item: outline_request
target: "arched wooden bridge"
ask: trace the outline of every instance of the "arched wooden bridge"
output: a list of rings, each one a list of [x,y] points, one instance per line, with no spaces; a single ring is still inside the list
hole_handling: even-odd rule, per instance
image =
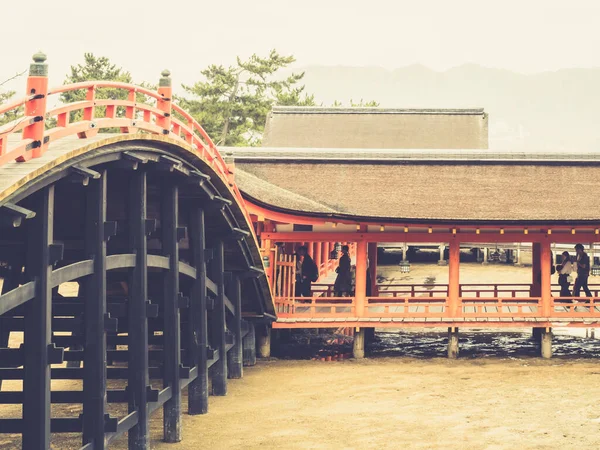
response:
[[[0,297],[0,381],[6,384],[0,395],[3,410],[16,413],[0,417],[0,433],[9,433],[27,449],[48,449],[55,433],[81,433],[83,449],[104,449],[117,437],[128,431],[129,449],[149,449],[149,415],[162,406],[164,412],[164,439],[173,442],[181,440],[182,390],[187,386],[189,414],[207,413],[209,387],[214,395],[226,395],[228,378],[241,378],[243,363],[254,364],[254,326],[275,319],[273,303],[250,219],[229,168],[204,130],[190,115],[172,103],[170,73],[164,72],[157,92],[128,84],[98,81],[48,88],[45,55],[36,54],[30,70],[26,98],[0,108],[0,114],[25,108],[20,118],[0,128],[0,274],[4,280]],[[85,91],[85,100],[48,109],[49,98],[68,91]],[[127,100],[95,98],[105,88],[126,92]],[[58,404],[82,404],[80,414],[65,418]],[[69,390],[50,389],[53,380],[83,380],[68,383]],[[10,389],[17,383],[5,380],[22,380],[22,389]]]

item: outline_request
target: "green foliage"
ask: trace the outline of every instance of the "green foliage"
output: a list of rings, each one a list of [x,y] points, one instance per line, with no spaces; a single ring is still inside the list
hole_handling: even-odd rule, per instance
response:
[[[315,104],[314,97],[304,93],[304,86],[298,86],[305,73],[294,73],[283,79],[277,77],[278,72],[295,61],[294,56],[282,56],[273,49],[268,56],[262,57],[255,54],[245,61],[238,58],[235,66],[228,67],[213,65],[202,71],[203,79],[190,86],[182,85],[188,96],[176,99],[181,106],[191,113],[218,145],[238,146],[259,144],[268,113],[274,105],[284,105],[311,106]]]
[[[0,114],[0,126],[4,125],[17,119],[22,116],[23,111],[23,107],[20,107],[14,110],[9,111],[4,114]],[[2,105],[9,102],[15,94],[15,91],[7,91],[5,92],[0,92],[0,105]]]
[[[289,89],[289,90],[277,94],[276,104],[279,106],[317,106],[314,95],[309,95],[303,92],[306,86],[301,86],[301,87]]]
[[[353,107],[378,107],[380,103],[374,100],[364,102],[362,98],[361,100],[360,98],[360,102],[356,103],[351,99],[350,102],[350,106]]]
[[[351,98],[350,101],[350,107],[377,107],[381,104],[378,102],[374,100],[368,101],[365,102],[362,98],[358,103],[355,103]],[[336,100],[335,100],[331,107],[344,107],[343,103]]]

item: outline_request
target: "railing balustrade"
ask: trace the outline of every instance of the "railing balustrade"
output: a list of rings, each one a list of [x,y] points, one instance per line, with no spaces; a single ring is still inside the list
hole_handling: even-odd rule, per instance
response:
[[[367,297],[367,302],[365,306],[365,317],[430,317],[434,316],[439,317],[445,316],[448,310],[448,306],[447,297],[396,297]]]
[[[551,316],[562,317],[584,318],[587,317],[600,317],[600,298],[594,297],[553,297],[552,301],[551,312]]]
[[[561,289],[553,284],[553,295],[548,312],[544,313],[541,297],[530,296],[530,284],[462,284],[458,301],[455,305],[451,305],[447,292],[447,285],[409,284],[399,284],[379,285],[379,296],[366,298],[366,302],[362,311],[357,311],[355,297],[335,297],[332,283],[314,283],[312,297],[276,298],[278,313],[281,317],[300,317],[318,319],[346,317],[358,317],[387,319],[402,318],[459,319],[488,318],[500,320],[506,318],[542,318],[547,314],[549,318],[589,318],[600,317],[600,298],[597,298],[600,285],[589,285],[595,297],[564,298],[556,296]]]
[[[356,306],[354,297],[294,297],[284,298],[278,297],[275,299],[276,311],[279,317],[288,317],[293,315],[295,317],[322,317],[326,318],[337,317],[350,317],[356,315]]]
[[[524,298],[531,297],[531,284],[521,283],[498,283],[494,284],[484,283],[466,283],[460,285],[460,297],[489,298],[505,297],[518,298]],[[378,289],[379,297],[419,297],[423,296],[434,297],[448,294],[448,284],[379,284]],[[313,283],[312,288],[314,296],[327,296],[329,297],[334,295],[333,283]],[[588,286],[594,297],[600,297],[600,284],[589,284]],[[552,293],[556,295],[561,292],[559,284],[552,284]]]
[[[541,316],[542,306],[540,297],[524,297],[518,298],[512,297],[474,298],[468,298],[462,297],[459,307],[459,316],[464,317],[520,317]]]

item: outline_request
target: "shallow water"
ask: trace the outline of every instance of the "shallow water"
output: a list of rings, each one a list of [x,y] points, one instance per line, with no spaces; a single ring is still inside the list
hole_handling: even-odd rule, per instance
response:
[[[460,356],[472,358],[493,357],[503,358],[512,357],[539,357],[539,349],[532,337],[531,329],[514,331],[491,331],[467,330],[459,333],[459,346]],[[376,339],[371,346],[370,356],[395,356],[430,357],[445,356],[447,351],[447,333],[440,331],[424,331],[418,332],[402,330],[395,331],[377,331]],[[553,356],[571,358],[595,358],[600,357],[600,339],[590,339],[581,336],[573,335],[571,331],[556,330],[553,339]]]
[[[533,339],[531,329],[515,330],[491,330],[464,330],[459,333],[459,349],[461,358],[517,358],[538,357],[540,353],[539,347]],[[375,340],[366,347],[366,355],[371,358],[384,357],[403,357],[424,358],[445,357],[447,353],[447,331],[438,330],[402,329],[398,330],[377,330]],[[347,354],[352,352],[352,337],[330,333],[323,330],[317,335],[315,330],[296,330],[290,335],[273,342],[273,356],[285,359],[306,359],[319,358],[339,354]],[[585,338],[585,329],[576,330],[570,329],[556,329],[554,333],[552,349],[554,357],[569,359],[588,358],[600,358],[600,339]]]

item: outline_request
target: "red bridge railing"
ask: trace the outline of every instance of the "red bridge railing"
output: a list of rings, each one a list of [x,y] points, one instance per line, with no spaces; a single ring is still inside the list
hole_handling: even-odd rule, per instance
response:
[[[202,126],[187,112],[173,103],[170,73],[163,70],[157,91],[126,83],[106,81],[89,81],[48,89],[48,70],[45,54],[34,54],[28,77],[26,97],[8,104],[0,105],[0,117],[9,113],[20,117],[0,127],[0,167],[11,161],[23,162],[43,155],[51,143],[64,137],[76,135],[82,139],[94,136],[101,130],[118,128],[121,133],[135,133],[139,131],[167,136],[189,144],[221,175],[226,179],[243,206],[241,195],[233,181],[231,170]],[[85,100],[67,103],[52,109],[47,109],[48,99],[59,94],[84,90]],[[114,89],[126,93],[127,99],[97,99],[98,89]]]
[[[287,297],[277,296],[275,300],[278,316],[284,320],[279,323],[289,323],[291,318],[303,323],[316,323],[361,320],[367,319],[384,322],[394,321],[398,319],[425,319],[429,322],[455,320],[463,320],[470,321],[482,319],[493,323],[506,322],[501,326],[508,326],[509,322],[530,321],[540,319],[563,321],[570,321],[578,319],[595,320],[600,317],[600,284],[589,285],[594,297],[559,297],[560,287],[552,284],[552,296],[549,303],[545,305],[541,297],[532,295],[529,284],[480,283],[476,284],[461,284],[458,303],[452,304],[448,295],[448,285],[406,284],[378,284],[379,295],[366,297],[366,303],[358,307],[356,297],[336,297],[332,283],[314,283],[311,297]]]

